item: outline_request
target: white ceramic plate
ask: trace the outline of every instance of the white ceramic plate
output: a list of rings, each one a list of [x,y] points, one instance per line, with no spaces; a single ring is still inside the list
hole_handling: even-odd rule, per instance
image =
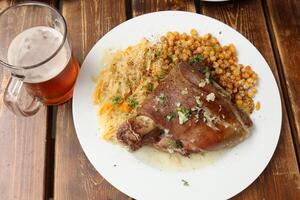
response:
[[[176,11],[163,11],[139,16],[123,23],[113,29],[100,39],[87,56],[82,66],[75,88],[73,102],[73,115],[76,131],[81,145],[87,157],[99,173],[116,188],[130,196],[139,200],[171,200],[221,199],[227,199],[242,191],[254,181],[262,172],[272,157],[280,135],[282,113],[281,102],[276,82],[268,65],[260,53],[246,38],[230,27],[214,19],[198,14]],[[239,62],[245,64],[251,64],[260,77],[257,98],[262,104],[261,110],[251,115],[255,125],[252,132],[252,136],[242,143],[224,153],[213,161],[189,170],[169,170],[147,161],[147,158],[143,158],[146,154],[144,150],[137,153],[131,153],[120,146],[112,144],[101,139],[101,128],[98,122],[97,113],[97,107],[92,104],[92,96],[95,86],[93,79],[102,67],[100,63],[106,49],[111,48],[123,48],[138,42],[144,37],[153,38],[168,31],[188,32],[193,28],[197,28],[200,34],[211,33],[218,38],[222,45],[234,42],[238,51]],[[206,162],[205,155],[198,162]],[[184,185],[182,180],[188,181],[189,186]]]

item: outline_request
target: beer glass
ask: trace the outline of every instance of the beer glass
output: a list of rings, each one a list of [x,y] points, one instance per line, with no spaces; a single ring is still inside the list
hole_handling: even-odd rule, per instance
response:
[[[73,89],[79,69],[79,66],[76,60],[72,55],[70,44],[67,39],[67,28],[65,20],[57,10],[46,4],[35,2],[28,2],[14,5],[0,13],[0,65],[10,72],[11,76],[5,91],[3,98],[4,102],[8,108],[16,114],[26,116],[34,115],[38,111],[42,104],[47,105],[54,105],[61,104],[67,101],[72,97]],[[21,91],[24,90],[32,97],[31,103],[26,106],[22,105],[22,98]]]

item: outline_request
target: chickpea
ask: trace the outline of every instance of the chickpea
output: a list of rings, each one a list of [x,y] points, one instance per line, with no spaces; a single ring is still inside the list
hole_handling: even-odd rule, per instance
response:
[[[180,38],[179,31],[178,33],[177,31],[173,33],[176,40],[178,40]]]
[[[235,69],[234,68],[233,73],[235,76],[239,76],[240,75],[240,71],[237,69]]]
[[[163,44],[163,49],[167,49],[168,48],[168,44]]]
[[[225,57],[223,53],[221,53],[220,55],[219,53],[219,58],[222,59],[226,58]]]
[[[248,89],[249,88],[249,84],[245,83],[243,87],[244,89]]]
[[[195,43],[194,45],[193,43],[190,47],[191,52],[192,51],[196,49]]]
[[[210,40],[212,45],[216,45],[217,43],[217,41],[215,37],[212,37],[211,40]]]
[[[248,97],[252,98],[253,96],[254,98],[255,94],[252,90],[249,90],[248,93]]]
[[[190,46],[193,44],[193,39],[191,38],[187,41],[187,45]]]
[[[252,74],[252,79],[255,80],[257,80],[257,74],[255,73]]]
[[[187,38],[187,34],[186,33],[182,33],[181,35],[181,39],[184,40]]]
[[[225,56],[224,55],[225,59],[229,59],[230,58],[230,54],[228,54],[227,52],[224,54]]]
[[[186,50],[186,54],[190,57],[192,54],[191,50],[187,49],[189,50]]]
[[[218,68],[219,67],[219,63],[218,62],[214,62],[213,65],[214,68]]]
[[[198,33],[196,29],[191,29],[190,33],[192,34],[190,35],[197,36],[198,34]]]
[[[187,61],[189,57],[188,56],[187,54],[183,54],[182,57],[183,61]]]
[[[246,79],[249,78],[249,74],[247,72],[243,72],[245,73],[242,73],[242,77]]]
[[[217,68],[219,69],[216,69],[216,73],[219,74],[223,74],[223,70],[221,68]]]
[[[174,45],[174,40],[170,39],[168,41],[169,46],[173,47]]]
[[[229,45],[229,50],[232,52],[236,52],[236,49],[234,45],[232,44]]]
[[[249,72],[252,71],[251,67],[249,66],[247,66],[246,65],[245,70]]]
[[[171,32],[167,32],[167,36],[169,39],[172,34],[173,36],[173,33]]]
[[[214,56],[210,56],[210,59],[213,63],[216,59],[216,57]]]
[[[160,39],[161,42],[163,42],[167,39],[166,38],[165,36],[161,36]]]
[[[174,57],[173,60],[173,61],[176,65],[180,62],[179,61],[178,57]]]
[[[230,89],[233,89],[233,84],[229,83],[228,85],[227,83],[227,87]]]

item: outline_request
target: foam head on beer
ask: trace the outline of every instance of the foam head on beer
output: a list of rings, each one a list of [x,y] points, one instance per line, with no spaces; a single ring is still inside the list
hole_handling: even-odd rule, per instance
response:
[[[53,58],[41,65],[36,68],[20,71],[25,77],[24,81],[28,83],[37,83],[46,81],[58,75],[65,68],[69,61],[71,56],[70,50],[64,46],[60,49],[59,49],[63,41],[63,35],[58,31],[53,28],[44,26],[37,26],[25,30],[17,35],[12,41],[8,49],[8,63],[14,66],[24,67],[36,65],[42,62],[47,60],[52,55],[58,51],[56,55]]]

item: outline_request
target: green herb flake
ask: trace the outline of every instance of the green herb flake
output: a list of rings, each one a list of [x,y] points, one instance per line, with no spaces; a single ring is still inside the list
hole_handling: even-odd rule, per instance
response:
[[[127,100],[128,104],[131,108],[134,108],[138,106],[139,104],[133,97],[129,97]]]
[[[182,107],[177,107],[177,109],[176,109],[179,119],[179,124],[181,124],[181,125],[188,121],[190,116],[190,110],[186,108]]]
[[[204,74],[211,72],[210,71],[209,67],[207,66],[205,66],[201,68],[200,71]]]
[[[153,92],[154,88],[154,84],[152,83],[148,83],[147,85],[147,89],[149,92]]]
[[[200,68],[200,72],[205,75],[205,80],[207,84],[211,83],[212,80],[210,68],[207,66]]]
[[[166,96],[162,93],[160,95],[155,97],[156,100],[159,104],[164,105],[166,100]]]
[[[181,180],[184,186],[189,186],[189,183],[185,180],[183,179]]]
[[[201,55],[197,55],[193,57],[189,60],[189,64],[191,65],[195,63],[202,62],[204,59],[205,58]]]
[[[178,149],[182,148],[182,144],[181,146],[180,142],[175,141],[177,140],[169,139],[167,144],[168,146],[168,148],[173,149]]]
[[[174,112],[170,112],[170,113],[165,116],[167,117],[165,117],[168,122],[171,121],[175,116],[176,118],[176,113]]]
[[[120,104],[122,100],[121,97],[122,96],[113,96],[111,99],[113,105],[115,105]]]

